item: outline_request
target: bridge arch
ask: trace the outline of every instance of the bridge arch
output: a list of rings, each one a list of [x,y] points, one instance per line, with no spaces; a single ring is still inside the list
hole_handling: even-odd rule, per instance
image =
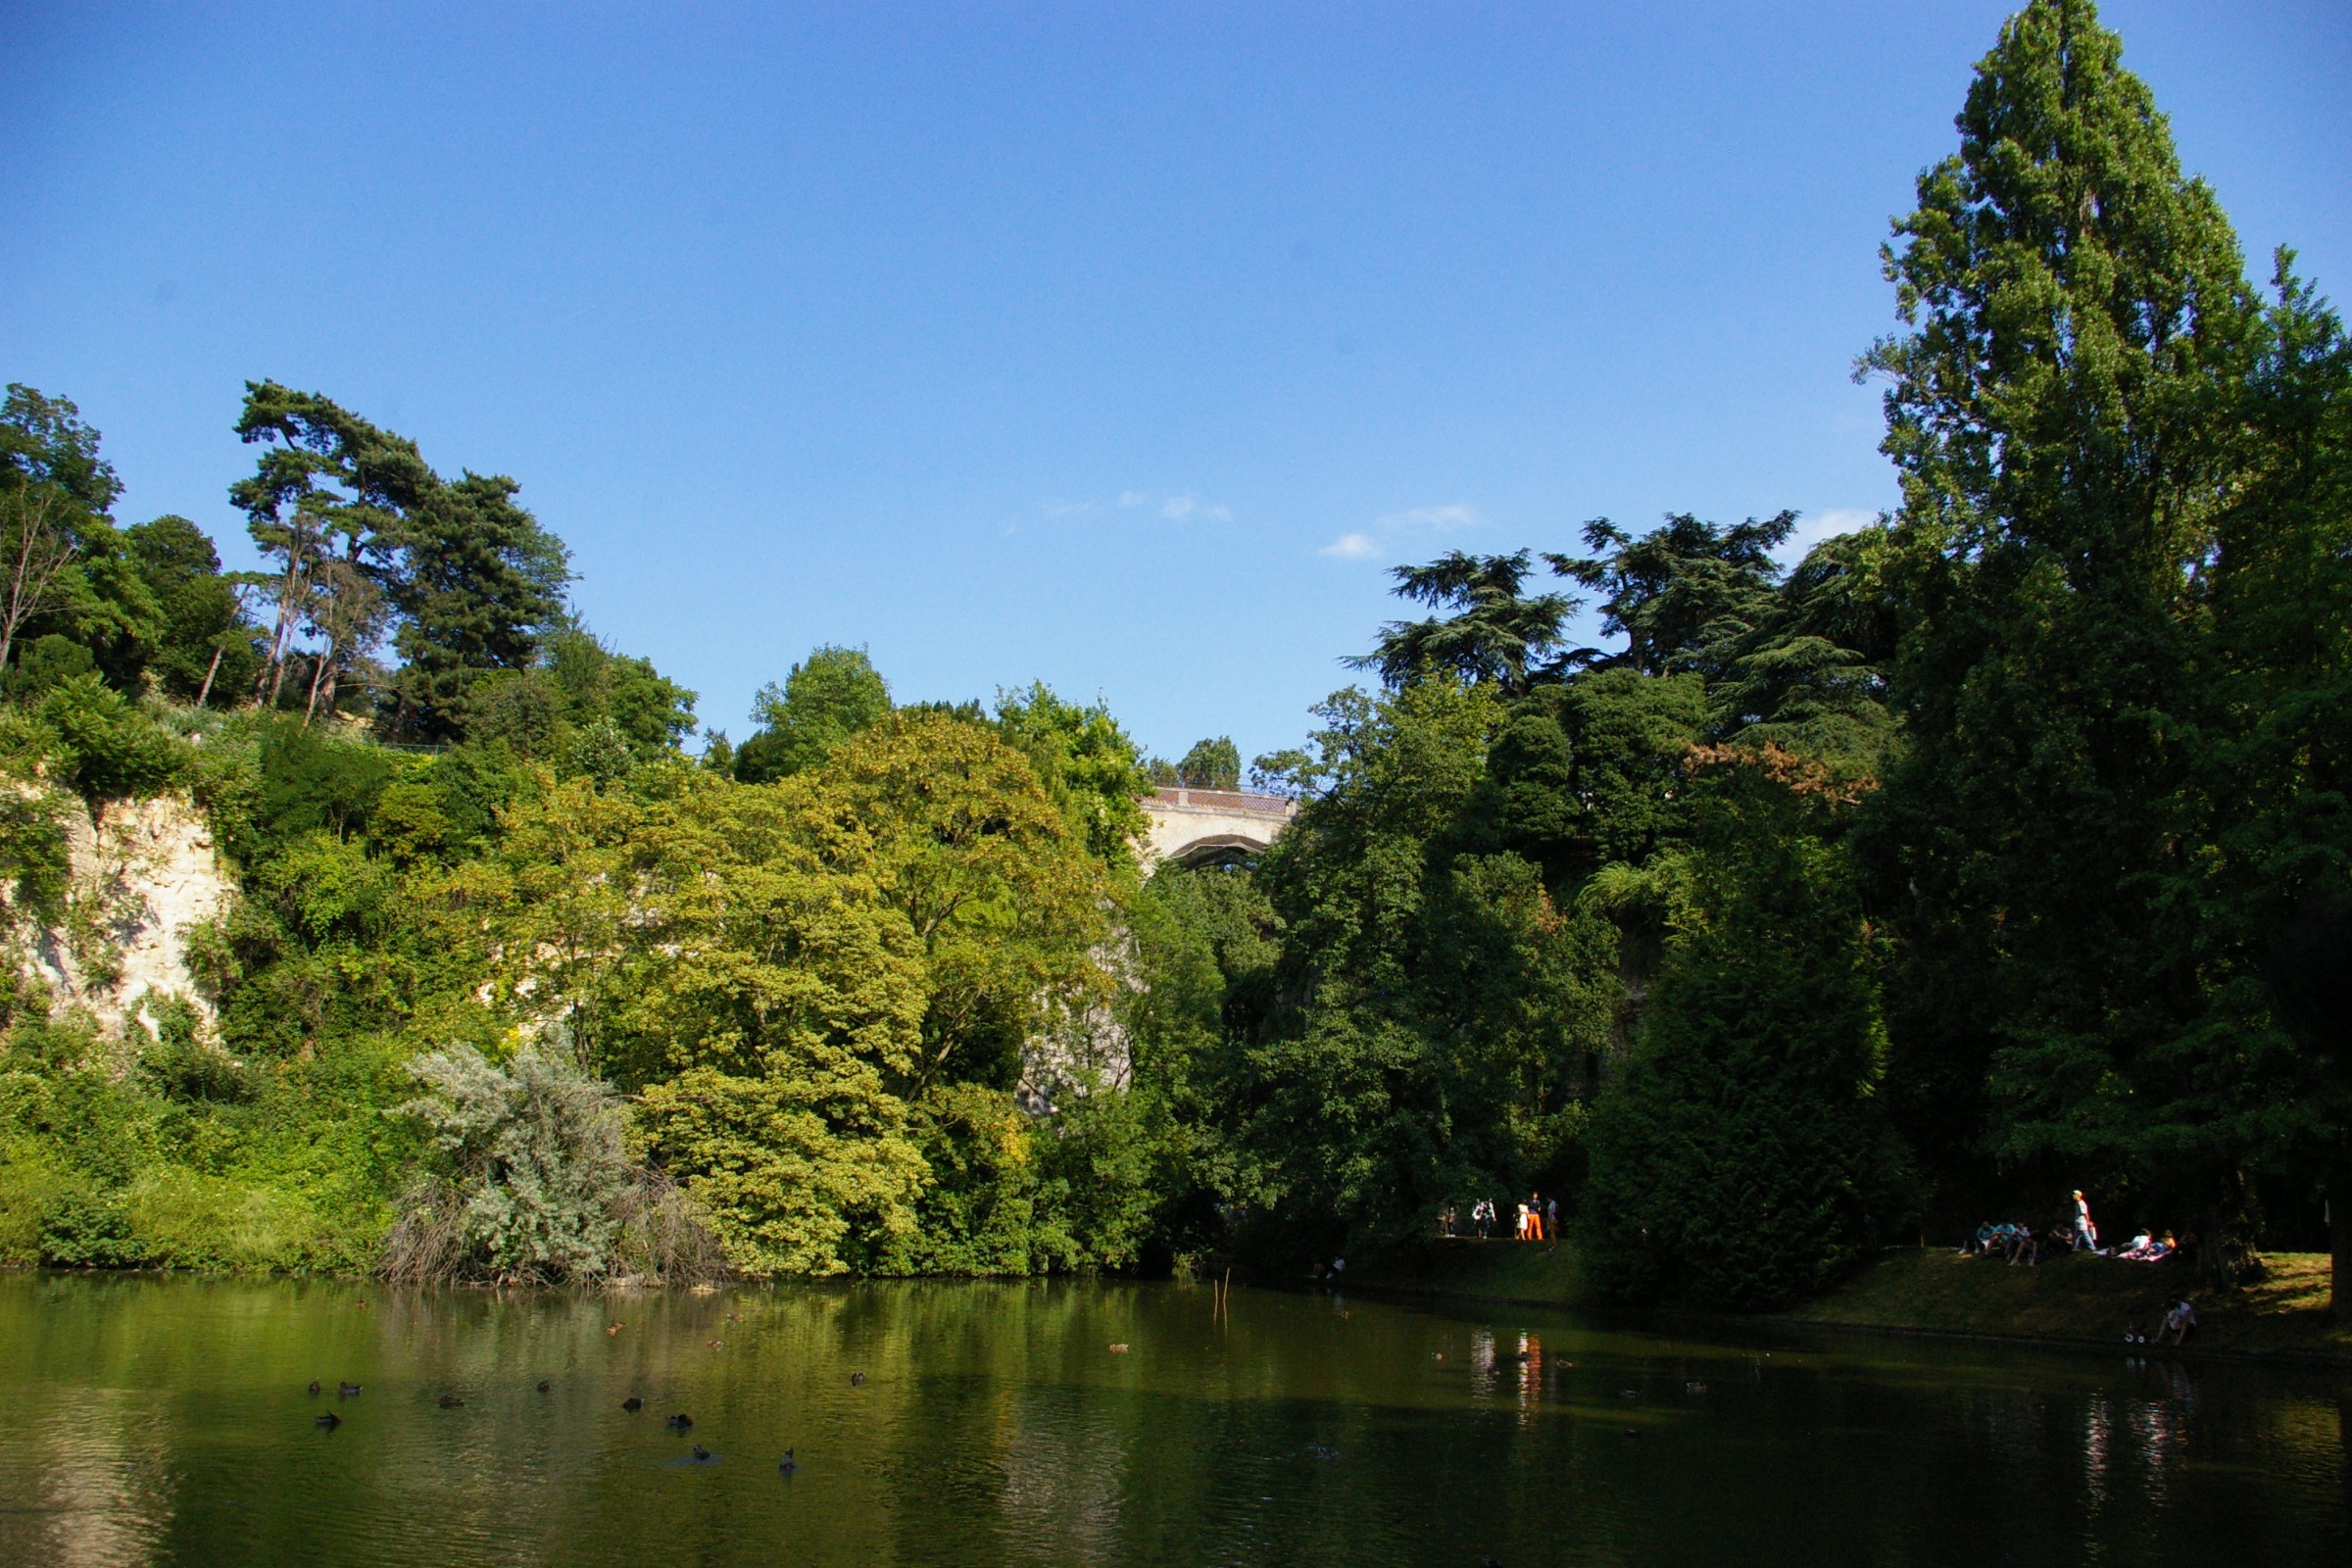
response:
[[[1198,790],[1180,787],[1160,790],[1140,802],[1149,819],[1149,830],[1138,845],[1138,857],[1147,872],[1162,862],[1190,866],[1252,858],[1272,844],[1297,810],[1297,803],[1284,797],[1250,792]]]

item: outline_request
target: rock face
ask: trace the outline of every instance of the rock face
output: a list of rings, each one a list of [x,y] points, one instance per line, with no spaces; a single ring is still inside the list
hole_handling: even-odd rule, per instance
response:
[[[60,813],[70,858],[69,914],[64,924],[28,933],[29,964],[51,991],[56,1008],[85,1008],[109,1035],[120,1035],[135,1012],[150,1031],[156,1024],[150,1002],[178,996],[196,1007],[208,1034],[215,1020],[212,1005],[199,992],[187,965],[189,928],[218,918],[234,895],[234,882],[220,861],[209,823],[187,796],[176,794],[108,804],[96,818],[74,803]]]

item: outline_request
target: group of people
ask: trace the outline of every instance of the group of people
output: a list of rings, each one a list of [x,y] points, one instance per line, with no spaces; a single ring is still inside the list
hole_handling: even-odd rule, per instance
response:
[[[2143,1228],[2128,1247],[2101,1249],[2097,1229],[2083,1193],[2077,1189],[2072,1195],[2072,1213],[2067,1224],[2044,1231],[2016,1221],[1996,1222],[1988,1220],[1980,1225],[1961,1250],[1984,1255],[2001,1254],[2009,1263],[2036,1264],[2045,1251],[2065,1248],[2132,1261],[2159,1262],[2180,1252],[2184,1245],[2168,1230],[2158,1237]]]
[[[1530,1199],[1516,1205],[1514,1239],[1522,1241],[1558,1241],[1558,1204],[1556,1199],[1545,1200],[1539,1194],[1531,1194]],[[1492,1199],[1474,1200],[1470,1212],[1471,1233],[1480,1239],[1488,1239],[1498,1222],[1497,1205]],[[1440,1234],[1449,1238],[1461,1235],[1455,1206],[1449,1202],[1440,1215]]]

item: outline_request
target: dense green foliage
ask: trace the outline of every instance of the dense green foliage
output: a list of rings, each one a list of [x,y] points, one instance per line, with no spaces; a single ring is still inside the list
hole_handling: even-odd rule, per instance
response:
[[[1626,1298],[1763,1309],[1818,1290],[1875,1245],[2006,1213],[2046,1223],[2069,1187],[2095,1189],[2106,1217],[2197,1231],[2216,1275],[2352,1207],[2352,1070],[2341,977],[2352,969],[2352,341],[2282,253],[2268,299],[2248,285],[2230,228],[2083,0],[2036,0],[2008,24],[1885,258],[1903,327],[1863,359],[1883,378],[1901,511],[1788,560],[1798,517],[1586,524],[1580,552],[1453,553],[1395,576],[1425,616],[1387,624],[1301,747],[1258,758],[1248,776],[1299,807],[1255,863],[1140,867],[1145,795],[1242,782],[1229,736],[1147,762],[1108,710],[1034,686],[979,702],[900,704],[864,651],[821,646],[760,693],[749,737],[687,757],[695,697],[583,628],[564,603],[567,555],[502,477],[436,475],[414,445],[319,396],[254,382],[236,432],[262,450],[233,492],[270,572],[223,574],[211,541],[177,516],[117,530],[117,481],[71,403],[13,386],[0,424],[0,527],[18,564],[0,623],[0,875],[17,965],[0,989],[0,1258],[391,1271],[406,1278],[581,1279],[708,1271],[1014,1274],[1239,1254],[1281,1269],[1427,1233],[1445,1212],[1540,1194],[1573,1213],[1592,1277]],[[238,893],[191,941],[194,994],[126,999],[120,1028],[96,1019],[123,918],[78,830],[118,801],[180,792],[204,812]],[[1606,648],[1576,644],[1584,594]]]

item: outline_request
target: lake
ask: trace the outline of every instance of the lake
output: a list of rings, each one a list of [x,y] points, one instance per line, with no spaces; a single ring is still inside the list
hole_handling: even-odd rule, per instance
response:
[[[1475,1564],[2346,1563],[2352,1376],[1872,1338],[1687,1337],[1629,1331],[1547,1311],[1235,1289],[1223,1313],[1206,1286],[1110,1283],[882,1283],[728,1288],[707,1295],[414,1293],[339,1283],[12,1274],[0,1280],[0,1563],[679,1564]]]

